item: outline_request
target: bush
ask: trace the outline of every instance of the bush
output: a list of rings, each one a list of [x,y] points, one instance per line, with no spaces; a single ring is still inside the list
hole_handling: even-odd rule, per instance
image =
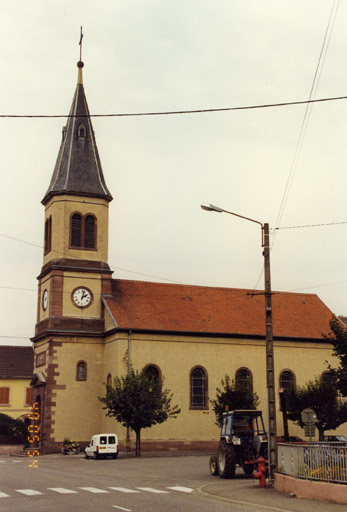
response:
[[[27,424],[23,420],[19,419],[15,419],[5,414],[0,413],[0,435],[8,436],[17,439],[24,439],[27,434]]]

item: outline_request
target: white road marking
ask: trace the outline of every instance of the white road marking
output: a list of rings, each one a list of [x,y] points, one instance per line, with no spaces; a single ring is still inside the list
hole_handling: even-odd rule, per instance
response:
[[[87,491],[93,493],[109,493],[109,491],[101,489],[100,489],[93,487],[79,487],[79,489]]]
[[[189,493],[190,493],[194,490],[191,488],[189,488],[181,486],[175,486],[171,487],[165,487],[168,489],[182,492]]]
[[[125,493],[140,493],[138,492],[140,491],[131,489],[120,487],[107,487],[110,489],[118,491]]]
[[[16,492],[18,492],[28,496],[41,495],[44,493],[31,489],[22,489],[20,490],[16,490]]]
[[[68,494],[77,493],[77,491],[71,490],[64,488],[48,488],[48,490],[54,491],[61,494]]]
[[[131,512],[131,509],[129,509],[118,506],[113,505],[112,508],[116,508],[120,510],[126,511],[127,512]]]
[[[9,497],[9,495],[5,493],[1,492],[0,493],[0,498]]]
[[[164,493],[169,493],[169,492],[164,490],[160,490],[148,487],[137,487],[137,489],[153,493],[159,493],[163,494]]]

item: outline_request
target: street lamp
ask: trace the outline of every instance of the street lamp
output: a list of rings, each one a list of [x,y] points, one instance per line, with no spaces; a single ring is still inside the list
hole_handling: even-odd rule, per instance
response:
[[[256,220],[228,211],[216,206],[209,204],[208,206],[201,205],[202,210],[229,214],[249,221],[261,225],[262,242],[264,262],[265,298],[265,312],[266,334],[266,376],[268,396],[268,454],[270,479],[273,480],[274,476],[274,471],[277,464],[276,429],[276,415],[275,396],[274,373],[274,359],[273,336],[272,310],[271,289],[270,266],[269,226],[268,223],[262,223]]]

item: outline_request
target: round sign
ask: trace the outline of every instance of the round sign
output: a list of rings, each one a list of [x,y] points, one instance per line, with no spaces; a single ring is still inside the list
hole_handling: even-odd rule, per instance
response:
[[[312,425],[316,422],[317,418],[316,414],[314,410],[310,408],[307,408],[302,411],[301,416],[302,421],[304,424],[305,425]]]

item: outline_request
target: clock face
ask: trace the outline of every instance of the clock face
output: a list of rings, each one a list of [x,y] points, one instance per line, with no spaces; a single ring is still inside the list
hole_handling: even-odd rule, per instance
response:
[[[89,306],[92,300],[92,292],[88,289],[84,287],[79,287],[73,291],[72,296],[73,303],[78,307],[83,308]]]
[[[47,289],[45,289],[42,296],[42,307],[44,311],[47,309],[48,303],[48,293]]]

